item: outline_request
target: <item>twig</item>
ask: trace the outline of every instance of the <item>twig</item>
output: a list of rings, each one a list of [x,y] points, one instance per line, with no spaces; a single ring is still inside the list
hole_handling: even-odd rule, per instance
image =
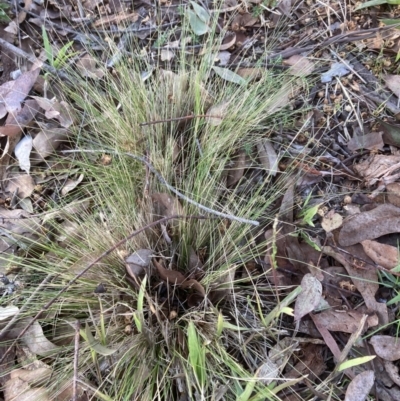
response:
[[[0,365],[4,362],[7,356],[11,351],[17,342],[40,317],[42,313],[49,309],[50,306],[80,278],[85,274],[95,265],[102,259],[110,254],[116,249],[131,239],[144,231],[157,225],[173,219],[203,219],[207,217],[201,216],[185,216],[175,215],[170,217],[165,217],[154,222],[148,224],[144,227],[135,231],[129,235],[118,242],[110,248],[104,252],[97,258],[92,262],[82,271],[78,274],[65,285],[51,300],[46,303],[34,317],[25,327],[11,344],[5,352],[0,360]]]
[[[138,125],[143,126],[144,126],[162,123],[174,121],[187,120],[193,119],[196,118],[200,118],[204,117],[211,118],[217,118],[222,119],[222,117],[218,116],[212,116],[205,114],[207,115],[191,115],[179,117],[172,118],[168,119],[158,120],[147,122],[141,123]]]
[[[256,226],[260,225],[259,221],[250,220],[239,217],[214,210],[203,205],[189,198],[170,185],[154,167],[151,163],[147,161],[144,157],[129,153],[121,153],[113,151],[99,150],[68,150],[61,153],[106,153],[113,154],[119,156],[124,155],[132,158],[139,161],[147,166],[150,171],[155,175],[160,182],[172,192],[180,198],[185,201],[191,204],[208,213],[216,215],[225,218],[229,220],[235,221],[246,224],[250,224]]]
[[[80,328],[80,322],[78,321],[77,320],[75,328],[74,349],[74,363],[73,368],[74,366],[73,381],[73,388],[72,401],[77,401],[78,397],[77,395],[78,373],[78,362],[79,350]]]

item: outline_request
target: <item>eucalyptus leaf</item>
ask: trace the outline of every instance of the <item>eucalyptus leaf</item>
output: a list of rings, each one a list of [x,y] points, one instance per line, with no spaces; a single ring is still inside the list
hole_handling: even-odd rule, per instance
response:
[[[216,74],[220,76],[223,79],[230,82],[242,85],[246,84],[247,82],[246,80],[234,72],[228,69],[215,66],[212,67]]]
[[[362,4],[355,9],[355,11],[362,9],[379,5],[386,4],[390,4],[389,1],[391,0],[370,0],[372,1],[368,1]],[[399,4],[398,2],[397,4]]]
[[[190,26],[192,30],[195,34],[199,36],[203,35],[209,31],[209,29],[208,25],[197,16],[193,11],[189,10],[187,10],[187,14],[188,12]]]
[[[210,14],[205,9],[195,2],[194,1],[190,1],[195,13],[196,13],[200,20],[207,24],[210,22]]]

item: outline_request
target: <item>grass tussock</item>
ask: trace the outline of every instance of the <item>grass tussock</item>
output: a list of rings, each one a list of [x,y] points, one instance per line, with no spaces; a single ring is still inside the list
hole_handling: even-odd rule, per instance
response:
[[[289,101],[304,82],[281,71],[264,69],[260,77],[243,85],[232,84],[218,76],[212,68],[213,47],[212,41],[202,57],[195,57],[182,50],[173,64],[160,66],[150,63],[150,58],[142,57],[139,49],[116,63],[113,69],[103,68],[104,76],[100,81],[75,75],[80,83],[67,93],[75,111],[76,129],[71,147],[76,151],[65,156],[84,176],[84,182],[45,220],[46,234],[30,246],[29,253],[13,259],[13,265],[28,266],[33,278],[38,282],[48,274],[55,275],[50,284],[35,297],[25,315],[30,316],[102,253],[133,232],[173,211],[157,207],[157,193],[181,204],[172,209],[187,216],[202,215],[210,218],[173,221],[163,227],[157,226],[143,231],[96,264],[54,302],[40,320],[46,334],[59,347],[56,358],[52,357],[53,380],[47,384],[53,399],[72,382],[74,355],[74,321],[81,321],[81,340],[79,352],[79,388],[97,399],[108,400],[239,400],[278,399],[275,380],[268,386],[263,378],[267,375],[262,369],[272,342],[277,339],[281,328],[281,289],[271,288],[263,273],[250,267],[262,261],[271,244],[265,241],[265,228],[271,226],[278,207],[277,203],[295,173],[290,168],[276,175],[261,164],[257,152],[257,145],[279,127],[288,126],[293,118]],[[177,271],[200,282],[207,295],[201,298],[192,290],[162,281],[153,265],[137,282],[126,275],[125,260],[127,256],[141,249],[148,249],[166,269]],[[141,162],[130,157],[126,153],[142,156],[170,185],[192,201],[218,212],[260,222],[259,227],[220,218],[175,195]],[[228,186],[237,167],[235,161],[242,152],[245,156],[247,170],[257,173],[255,178],[243,176],[238,183]],[[22,291],[28,297],[35,287],[33,283]],[[107,292],[94,293],[101,282]],[[169,120],[148,125],[141,123]],[[183,116],[195,116],[187,119],[177,119]]]

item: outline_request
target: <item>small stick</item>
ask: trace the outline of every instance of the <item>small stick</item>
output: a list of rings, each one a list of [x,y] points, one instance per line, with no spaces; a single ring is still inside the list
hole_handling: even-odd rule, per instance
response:
[[[147,122],[141,123],[138,125],[143,126],[144,126],[162,123],[174,121],[187,120],[193,119],[196,118],[200,118],[204,117],[211,118],[217,118],[221,119],[223,118],[219,116],[201,115],[190,115],[186,116],[178,117],[168,119],[158,120]]]
[[[246,224],[250,224],[256,226],[260,224],[258,221],[250,220],[246,219],[236,216],[217,211],[200,204],[197,202],[189,198],[170,185],[154,167],[151,163],[147,161],[144,157],[129,153],[121,153],[113,151],[99,150],[68,150],[61,153],[106,153],[113,154],[118,156],[123,155],[130,157],[141,162],[148,167],[149,170],[156,176],[158,180],[172,192],[180,198],[189,203],[194,205],[200,209],[208,213],[212,214],[231,220]]]
[[[80,322],[78,321],[77,320],[75,328],[74,349],[74,362],[73,369],[74,367],[73,380],[73,390],[72,401],[77,401],[78,399],[77,391],[78,385],[77,387],[78,381],[78,362],[79,350],[80,328]]]
[[[120,246],[127,242],[127,241],[141,233],[146,230],[157,225],[168,221],[174,219],[204,219],[207,217],[201,216],[185,216],[176,215],[169,217],[165,217],[154,222],[148,224],[144,227],[135,231],[129,235],[118,242],[113,246],[104,252],[97,258],[92,262],[82,271],[78,274],[65,285],[51,300],[46,303],[34,317],[25,327],[11,344],[5,352],[0,360],[0,365],[4,362],[7,356],[11,351],[17,342],[40,317],[42,313],[46,311],[49,307],[81,277],[91,269],[95,265],[102,259],[107,256]]]

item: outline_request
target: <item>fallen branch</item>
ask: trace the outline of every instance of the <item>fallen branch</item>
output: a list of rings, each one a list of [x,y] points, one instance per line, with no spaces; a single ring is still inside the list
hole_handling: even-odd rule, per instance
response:
[[[124,155],[132,158],[139,161],[147,166],[147,167],[157,178],[164,186],[180,198],[188,203],[192,204],[202,210],[208,213],[234,221],[246,224],[250,224],[256,226],[260,224],[258,221],[250,220],[239,217],[214,210],[203,205],[189,198],[170,185],[154,167],[151,163],[147,161],[144,157],[129,153],[121,153],[113,151],[99,150],[68,150],[61,153],[106,153],[115,155],[119,156]]]

